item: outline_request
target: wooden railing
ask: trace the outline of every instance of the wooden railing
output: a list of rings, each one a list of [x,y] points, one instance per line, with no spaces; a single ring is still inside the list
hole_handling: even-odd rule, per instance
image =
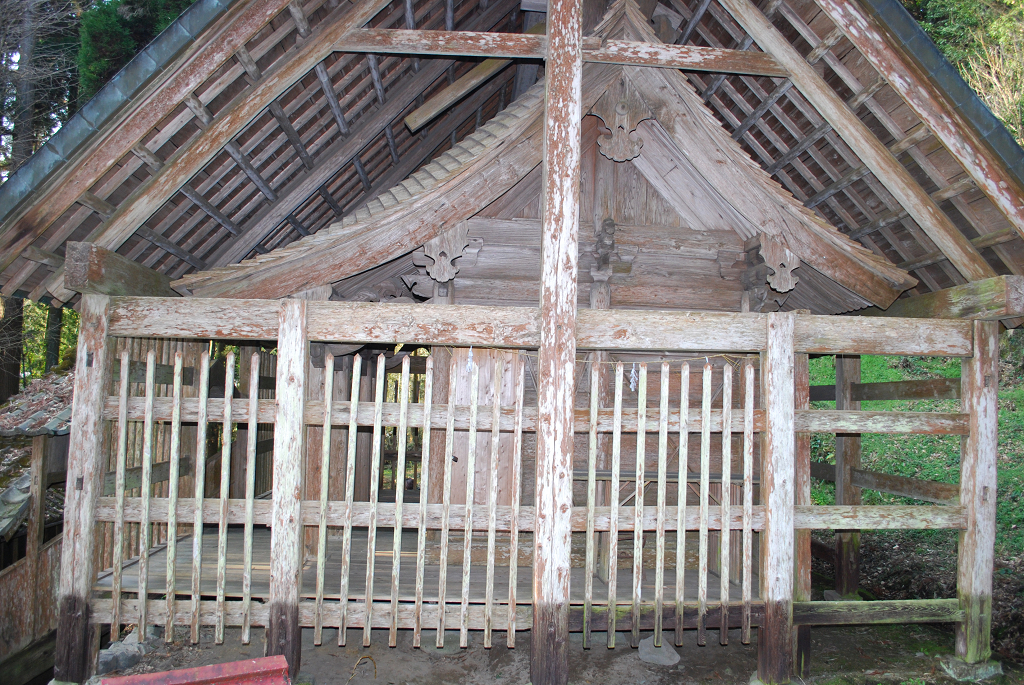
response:
[[[195,641],[201,625],[213,625],[218,642],[229,627],[266,626],[270,638],[297,650],[297,628],[337,628],[340,645],[355,627],[368,645],[373,628],[414,630],[414,644],[430,629],[439,647],[456,626],[463,647],[476,629],[490,647],[493,630],[504,631],[509,647],[533,617],[519,572],[528,573],[535,514],[524,477],[524,435],[537,429],[537,410],[527,400],[532,350],[540,338],[534,309],[85,296],[83,302],[61,594],[63,607],[89,606],[93,622],[162,624],[172,640],[174,625],[189,625]],[[955,321],[859,319],[787,314],[724,314],[582,310],[578,322],[578,347],[638,358],[636,391],[629,390],[625,363],[578,365],[578,386],[590,389],[590,407],[576,409],[575,430],[588,438],[573,467],[581,482],[572,511],[572,531],[583,539],[573,577],[569,624],[590,646],[592,630],[606,631],[613,646],[616,630],[673,632],[677,644],[691,627],[702,644],[707,629],[741,628],[746,642],[754,625],[766,633],[760,647],[776,658],[791,658],[793,625],[863,622],[955,621],[961,626],[966,651],[986,648],[984,574],[991,574],[992,554],[986,524],[994,498],[994,333],[988,325]],[[936,506],[813,506],[809,499],[810,460],[801,438],[812,432],[948,434],[966,436],[959,502]],[[961,528],[960,600],[919,603],[809,602],[810,529]],[[808,353],[963,356],[963,414],[810,410],[805,360]],[[277,342],[275,399],[258,398],[260,358],[244,359],[252,385],[248,397],[232,398],[234,361],[229,357],[223,397],[208,397],[209,354],[197,362],[198,397],[184,397],[182,355],[172,360],[170,396],[156,396],[157,359],[117,359],[131,373],[112,384],[112,340],[120,336]],[[410,358],[403,360],[395,402],[385,402],[385,360],[377,359],[374,392],[359,393],[360,356],[338,377],[333,356],[327,355],[322,399],[309,399],[309,342],[453,346],[425,360],[421,396],[410,397]],[[417,503],[378,501],[381,434],[388,428],[422,431],[422,481]],[[272,498],[257,499],[252,477],[258,424],[274,424]],[[247,427],[244,496],[230,496],[232,426]],[[355,499],[358,428],[373,429],[367,501]],[[86,657],[85,626],[70,608],[61,619],[68,660]],[[97,580],[97,526],[112,526],[113,566]],[[220,434],[219,486],[206,493],[208,446]],[[621,549],[632,570],[629,597],[619,598],[616,567]],[[697,544],[696,588],[687,591],[686,547]],[[193,460],[181,459],[184,423],[195,423]],[[391,539],[391,569],[378,569],[380,532]],[[138,559],[124,557],[122,536],[136,524]],[[154,463],[154,429],[165,425],[169,446]],[[432,387],[441,383],[469,399],[436,401]],[[253,551],[258,530],[269,525],[269,553]],[[162,525],[167,546],[155,548],[148,530]],[[108,425],[115,437],[109,463],[101,436]],[[140,444],[126,440],[127,426],[142,423]],[[308,469],[308,442],[320,444],[315,469]],[[395,467],[403,473],[406,441],[400,438]],[[332,474],[344,481],[344,495],[332,497]],[[156,476],[169,479],[167,490],[153,496]],[[238,549],[227,525],[244,525]],[[643,585],[646,566],[655,569],[653,589]],[[228,556],[238,554],[239,576],[228,571]],[[339,550],[340,568],[330,567],[328,548]],[[463,566],[449,584],[449,558]],[[113,496],[103,490],[113,463]],[[178,566],[179,542],[192,552]],[[179,492],[177,482],[188,476],[193,489]],[[572,488],[573,471],[567,471],[560,487]],[[659,383],[647,401],[648,376]],[[628,480],[632,498],[618,494]],[[303,586],[303,548],[309,564]],[[310,471],[314,488],[301,480]],[[633,539],[620,547],[620,533]]]

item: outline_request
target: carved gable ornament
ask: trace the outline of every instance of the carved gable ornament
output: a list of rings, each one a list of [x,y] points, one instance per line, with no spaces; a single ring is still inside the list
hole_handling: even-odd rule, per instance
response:
[[[640,153],[643,141],[635,132],[639,123],[654,116],[652,112],[628,79],[621,79],[608,89],[591,109],[589,113],[601,118],[606,127],[611,130],[611,134],[599,137],[598,142],[601,154],[619,163],[635,159]]]
[[[800,258],[789,249],[783,237],[760,233],[760,253],[768,267],[773,271],[767,275],[767,281],[775,291],[782,293],[792,290],[799,280],[792,272],[796,268],[800,266]]]
[[[478,238],[470,239],[468,235],[468,225],[465,221],[460,223],[424,244],[423,249],[413,252],[413,262],[416,266],[425,267],[427,272],[433,280],[439,283],[445,283],[452,280],[459,271],[459,265],[455,264],[456,260],[467,265],[475,264],[477,254],[482,246],[482,240]]]

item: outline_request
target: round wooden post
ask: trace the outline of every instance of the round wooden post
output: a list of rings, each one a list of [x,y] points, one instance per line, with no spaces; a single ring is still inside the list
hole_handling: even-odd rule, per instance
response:
[[[958,597],[965,616],[956,631],[956,656],[971,664],[987,660],[991,654],[990,640],[996,504],[998,417],[997,411],[998,369],[998,321],[974,321],[974,356],[962,361],[962,410],[969,415],[970,433],[962,439],[960,502],[964,509],[966,522],[959,539]]]
[[[304,407],[305,403],[305,377],[308,361],[306,302],[302,300],[283,300],[281,305],[277,352],[276,415],[274,437],[270,577],[270,602],[267,632],[267,656],[282,654],[288,659],[291,677],[298,673],[301,655],[301,630],[299,623],[298,607],[301,588],[301,559],[303,532],[301,513],[305,443]]]
[[[81,683],[89,677],[91,668],[91,638],[90,624],[92,584],[95,574],[95,515],[103,477],[103,400],[110,381],[109,347],[107,334],[109,319],[109,297],[100,295],[84,295],[82,299],[68,465],[59,597],[59,611],[54,671],[55,680]]]
[[[765,408],[765,428],[762,446],[762,501],[765,506],[765,521],[762,535],[764,556],[762,565],[761,586],[764,605],[764,620],[758,631],[758,678],[765,684],[789,683],[793,656],[792,606],[794,583],[794,478],[795,469],[794,422],[795,415],[794,392],[794,330],[795,316],[791,313],[769,313],[767,324],[767,347],[762,360],[762,391]]]
[[[568,681],[568,623],[572,494],[573,416],[577,285],[579,201],[581,154],[582,0],[550,0],[548,8],[548,47],[544,139],[542,274],[540,305],[541,327],[538,361],[538,424],[537,429],[535,550],[533,576],[533,626],[530,676],[534,685],[562,685]]]

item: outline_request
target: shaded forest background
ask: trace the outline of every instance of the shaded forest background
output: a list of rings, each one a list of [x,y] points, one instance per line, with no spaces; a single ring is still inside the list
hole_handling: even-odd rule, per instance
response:
[[[0,0],[0,184],[115,74],[195,0]],[[1019,142],[1024,143],[1024,0],[900,0]],[[0,306],[0,366],[22,384],[39,375],[74,346],[77,318],[73,311],[49,312],[49,305],[6,299]],[[10,344],[20,331],[24,333],[24,345]],[[62,340],[59,351],[54,350],[54,340]],[[0,403],[8,394],[0,386]],[[50,342],[50,354],[46,354],[47,338]]]

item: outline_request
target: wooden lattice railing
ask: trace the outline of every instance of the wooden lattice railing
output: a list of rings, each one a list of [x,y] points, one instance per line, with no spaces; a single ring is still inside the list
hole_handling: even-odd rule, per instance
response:
[[[213,626],[219,642],[226,627],[265,626],[283,636],[311,626],[319,645],[325,628],[336,628],[342,645],[350,628],[361,628],[366,645],[374,628],[388,629],[392,646],[398,630],[432,630],[438,647],[456,627],[463,647],[476,629],[490,647],[493,631],[504,631],[509,647],[533,619],[529,583],[535,513],[523,446],[538,424],[530,356],[539,339],[537,313],[533,309],[143,298],[83,299],[61,589],[63,639],[85,659],[86,621],[162,625],[172,640],[174,625],[188,625],[196,641],[202,626]],[[623,363],[578,363],[577,385],[589,390],[589,407],[576,408],[575,430],[587,439],[556,480],[568,488],[578,479],[571,529],[580,543],[571,581],[569,622],[590,647],[592,632],[631,631],[635,643],[641,631],[673,629],[677,644],[691,627],[702,644],[706,630],[740,628],[745,643],[753,626],[765,631],[765,653],[792,652],[792,626],[859,622],[957,622],[964,655],[987,650],[995,483],[995,331],[989,324],[952,321],[859,319],[787,314],[710,314],[584,310],[579,313],[578,348],[639,357],[633,391]],[[814,432],[951,434],[965,436],[959,501],[937,506],[810,505],[810,464],[798,436]],[[962,530],[959,599],[921,602],[809,602],[809,529],[953,528]],[[960,356],[964,358],[962,414],[809,410],[806,363],[808,353]],[[144,363],[145,381],[111,380],[115,339],[129,337],[276,341],[275,397],[259,397],[261,355],[248,358],[249,397],[233,398],[235,359],[229,354],[222,397],[209,397],[210,354],[197,358],[198,397],[184,397],[182,352],[173,355],[167,391],[156,392],[157,356],[134,359],[125,346],[117,363],[121,369]],[[335,357],[325,357],[323,400],[309,399],[309,342],[431,345],[436,353],[424,360],[411,395],[411,356],[403,359],[392,401],[387,401],[385,358],[376,359],[375,391],[359,393],[360,355],[338,376]],[[381,436],[390,427],[401,437],[420,430],[423,479],[417,502],[379,500]],[[258,428],[273,423],[273,496],[260,500],[255,485]],[[373,430],[367,501],[354,497],[359,427]],[[243,489],[232,492],[232,427],[246,428]],[[316,495],[303,482],[308,440],[320,442]],[[462,383],[469,399],[435,401],[433,387],[446,379],[449,391]],[[630,569],[629,595],[619,593],[620,551]],[[407,440],[398,438],[394,469],[404,474]],[[696,574],[686,566],[686,550],[696,545]],[[218,484],[206,472],[219,450]],[[647,400],[649,376],[658,384]]]

